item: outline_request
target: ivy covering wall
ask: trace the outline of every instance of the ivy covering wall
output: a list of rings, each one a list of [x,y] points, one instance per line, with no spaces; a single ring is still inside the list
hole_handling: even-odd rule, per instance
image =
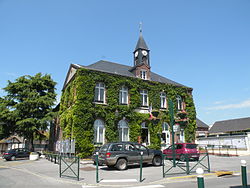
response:
[[[63,137],[68,138],[72,137],[76,139],[76,151],[80,157],[86,157],[91,155],[94,149],[94,128],[93,124],[96,119],[102,119],[105,123],[105,141],[108,142],[118,141],[118,123],[121,119],[125,118],[129,125],[129,131],[130,141],[137,142],[138,136],[141,136],[141,123],[146,121],[150,132],[150,148],[160,149],[160,135],[162,131],[162,122],[169,122],[169,114],[167,110],[160,110],[160,92],[165,91],[167,95],[167,99],[171,99],[174,103],[176,113],[176,98],[178,94],[180,96],[185,100],[188,123],[184,130],[186,142],[190,142],[194,141],[196,128],[196,114],[193,99],[188,88],[175,86],[151,81],[146,81],[141,79],[126,77],[85,69],[78,69],[78,70],[74,78],[67,86],[64,90],[61,98],[60,109],[60,125],[63,131]],[[148,90],[149,104],[152,104],[153,110],[158,110],[160,119],[158,122],[149,120],[149,114],[144,114],[133,111],[141,107],[140,96],[139,89],[144,89]],[[106,93],[106,104],[98,104],[94,103],[94,90],[97,82],[101,82],[105,83]],[[129,96],[129,105],[119,105],[119,91],[122,85],[128,86]]]

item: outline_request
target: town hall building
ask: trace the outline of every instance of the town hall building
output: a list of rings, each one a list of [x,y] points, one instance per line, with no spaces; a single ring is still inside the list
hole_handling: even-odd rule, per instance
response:
[[[90,155],[94,148],[108,142],[121,141],[128,141],[139,142],[152,148],[158,149],[171,143],[171,130],[169,126],[170,122],[168,103],[170,99],[174,103],[175,123],[177,126],[175,142],[192,142],[195,140],[196,122],[196,113],[192,93],[192,89],[155,73],[151,71],[150,51],[143,37],[141,32],[133,54],[134,57],[131,66],[123,65],[118,63],[101,60],[87,66],[76,64],[71,64],[64,84],[61,98],[59,116],[59,123],[63,133],[63,138],[75,139],[76,143],[76,150],[82,157]]]

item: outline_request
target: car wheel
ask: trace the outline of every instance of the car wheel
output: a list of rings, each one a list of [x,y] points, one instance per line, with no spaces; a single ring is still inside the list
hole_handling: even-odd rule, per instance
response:
[[[13,155],[11,158],[11,161],[15,161],[16,159],[15,155],[14,157]]]
[[[162,164],[162,160],[161,156],[154,156],[153,161],[152,159],[152,164],[155,166],[160,166]]]
[[[193,159],[196,161],[199,161],[199,157]]]
[[[119,170],[126,170],[127,168],[127,160],[125,159],[119,159],[116,164],[116,168]]]

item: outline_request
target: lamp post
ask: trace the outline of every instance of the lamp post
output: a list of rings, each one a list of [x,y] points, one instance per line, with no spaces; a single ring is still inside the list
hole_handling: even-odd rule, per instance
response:
[[[175,144],[174,140],[175,136],[175,133],[173,129],[174,121],[174,114],[173,103],[171,99],[168,101],[169,112],[170,114],[170,124],[172,136],[172,149],[173,163],[173,167],[176,167],[176,160],[175,149],[175,145],[173,144]]]

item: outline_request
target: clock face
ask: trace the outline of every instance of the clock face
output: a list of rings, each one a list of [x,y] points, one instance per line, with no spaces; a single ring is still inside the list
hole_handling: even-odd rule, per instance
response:
[[[146,56],[147,55],[147,51],[143,50],[142,52],[143,56]]]
[[[138,55],[138,51],[136,51],[134,55],[136,58]]]

